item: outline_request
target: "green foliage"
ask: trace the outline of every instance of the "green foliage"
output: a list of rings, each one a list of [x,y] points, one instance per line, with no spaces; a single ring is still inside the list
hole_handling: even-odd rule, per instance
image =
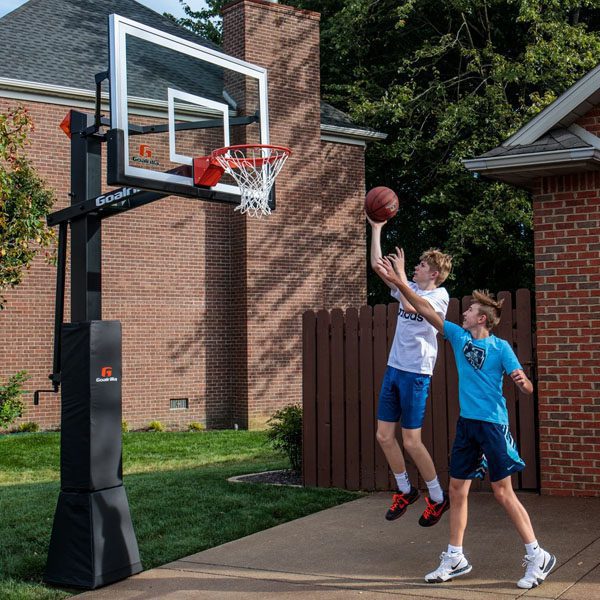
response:
[[[159,421],[155,420],[150,422],[147,427],[147,431],[154,432],[164,432],[165,428],[163,424]]]
[[[389,134],[386,141],[368,145],[366,161],[367,188],[385,184],[398,192],[401,202],[400,214],[383,229],[383,250],[388,253],[397,245],[405,247],[408,269],[426,247],[439,247],[454,256],[454,273],[447,285],[456,296],[468,294],[474,288],[514,290],[519,287],[533,287],[533,245],[531,204],[528,192],[510,186],[472,177],[461,162],[497,147],[597,64],[600,53],[600,9],[596,0],[377,0],[286,0],[287,4],[321,13],[321,77],[323,98],[348,113],[355,122]],[[220,44],[221,28],[219,12],[225,0],[207,0],[207,9],[195,12],[188,9],[179,23]],[[369,272],[369,303],[389,301],[388,289],[374,273]]]
[[[129,425],[127,421],[122,419],[121,428],[122,433],[127,433],[129,430]]]
[[[409,269],[422,250],[434,245],[455,256],[454,280],[449,286],[455,295],[467,294],[475,287],[512,290],[518,287],[533,287],[533,252],[531,207],[528,193],[510,186],[473,178],[461,162],[495,148],[597,64],[600,48],[600,11],[597,0],[408,0],[400,3],[395,0],[289,0],[288,4],[321,12],[321,73],[324,99],[346,111],[354,121],[388,134],[388,140],[367,147],[367,188],[383,184],[396,190],[401,200],[400,214],[384,228],[384,253],[401,244],[406,250]],[[368,298],[372,303],[389,299],[388,289],[371,272]]]
[[[205,0],[206,7],[196,11],[192,10],[184,0],[179,0],[180,5],[183,7],[186,17],[176,18],[167,12],[165,15],[176,23],[186,28],[200,36],[217,44],[221,44],[222,40],[222,20],[220,16],[222,7],[231,0]]]
[[[205,427],[203,423],[192,421],[188,426],[188,430],[191,432],[197,432],[204,431]]]
[[[16,427],[14,431],[20,433],[27,432],[34,433],[39,431],[39,425],[35,422],[25,422],[20,424]]]
[[[21,371],[9,377],[6,383],[0,386],[0,428],[5,428],[14,422],[18,418],[22,416],[23,408],[23,403],[21,397],[23,393],[23,384],[28,378],[26,371]]]
[[[302,468],[302,408],[298,405],[290,405],[277,411],[268,421],[267,438],[274,449],[283,453],[288,457],[292,470],[296,472],[300,472]]]
[[[53,230],[48,228],[45,219],[53,203],[54,198],[52,192],[46,189],[42,181],[34,171],[24,152],[28,136],[33,129],[33,123],[28,112],[21,108],[14,108],[0,114],[0,290],[18,285],[22,280],[24,270],[29,268],[36,254],[40,249],[50,247],[55,237]],[[0,294],[0,308],[4,308],[5,300]],[[50,252],[46,251],[47,258],[51,258]]]

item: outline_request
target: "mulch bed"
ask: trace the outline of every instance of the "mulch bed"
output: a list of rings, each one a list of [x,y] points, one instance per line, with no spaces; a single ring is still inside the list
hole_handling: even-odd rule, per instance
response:
[[[244,475],[233,478],[236,482],[251,483],[258,483],[276,485],[281,485],[302,486],[302,478],[301,474],[288,470],[278,470],[252,474]]]

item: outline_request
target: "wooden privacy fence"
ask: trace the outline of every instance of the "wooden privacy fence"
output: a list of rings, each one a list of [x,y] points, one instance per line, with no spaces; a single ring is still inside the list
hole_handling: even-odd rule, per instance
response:
[[[359,309],[308,311],[303,314],[303,475],[305,485],[312,486],[372,490],[396,489],[384,455],[375,439],[377,399],[395,329],[399,304],[392,303],[388,305],[364,306]],[[457,375],[453,354],[449,343],[438,336],[439,352],[431,384],[422,435],[435,463],[443,488],[448,484],[449,457],[459,413]],[[521,489],[538,489],[538,474],[535,397],[522,394],[509,378],[505,378],[504,393],[507,402],[511,431],[527,467],[523,472],[513,475],[513,487]],[[493,333],[510,342],[529,378],[534,376],[530,291],[520,288],[513,297],[509,292],[500,292],[497,297],[504,300],[501,322]],[[447,320],[458,323],[460,315],[470,304],[470,296],[462,299],[450,299]],[[417,482],[418,473],[406,452],[407,469],[413,482]],[[490,487],[487,482],[474,484],[473,489]],[[401,446],[401,433],[398,427],[398,438]]]

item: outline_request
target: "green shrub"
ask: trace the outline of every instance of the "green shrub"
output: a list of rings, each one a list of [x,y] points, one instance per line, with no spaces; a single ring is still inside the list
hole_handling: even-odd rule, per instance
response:
[[[188,426],[188,430],[192,432],[204,431],[205,427],[202,423],[193,421],[195,422],[191,422]]]
[[[147,430],[150,431],[161,432],[165,431],[165,428],[163,424],[159,421],[153,421],[148,424]]]
[[[281,452],[288,456],[292,470],[296,472],[301,472],[302,466],[302,408],[298,405],[290,405],[277,411],[267,422],[268,427],[267,432],[267,437],[271,446],[276,450]]]
[[[23,384],[28,378],[26,371],[20,371],[9,378],[5,385],[0,385],[0,428],[6,428],[18,418],[22,416],[23,408],[23,403],[21,397],[23,393]]]
[[[127,421],[126,420],[122,420],[121,429],[122,433],[127,433],[129,430],[129,426]]]
[[[40,428],[39,429],[39,425],[35,422],[25,422],[20,424],[16,427],[15,432],[38,432]]]

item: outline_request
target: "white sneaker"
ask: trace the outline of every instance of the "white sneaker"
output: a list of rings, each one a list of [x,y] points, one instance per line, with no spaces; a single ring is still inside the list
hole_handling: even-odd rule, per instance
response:
[[[455,577],[467,574],[472,570],[472,566],[467,560],[463,554],[451,554],[443,551],[440,556],[441,562],[439,567],[434,571],[426,575],[424,580],[428,583],[441,583],[449,580]]]
[[[518,588],[529,589],[536,587],[542,583],[556,564],[556,557],[542,549],[537,555],[525,555],[522,567],[526,567],[524,576],[517,583]]]

